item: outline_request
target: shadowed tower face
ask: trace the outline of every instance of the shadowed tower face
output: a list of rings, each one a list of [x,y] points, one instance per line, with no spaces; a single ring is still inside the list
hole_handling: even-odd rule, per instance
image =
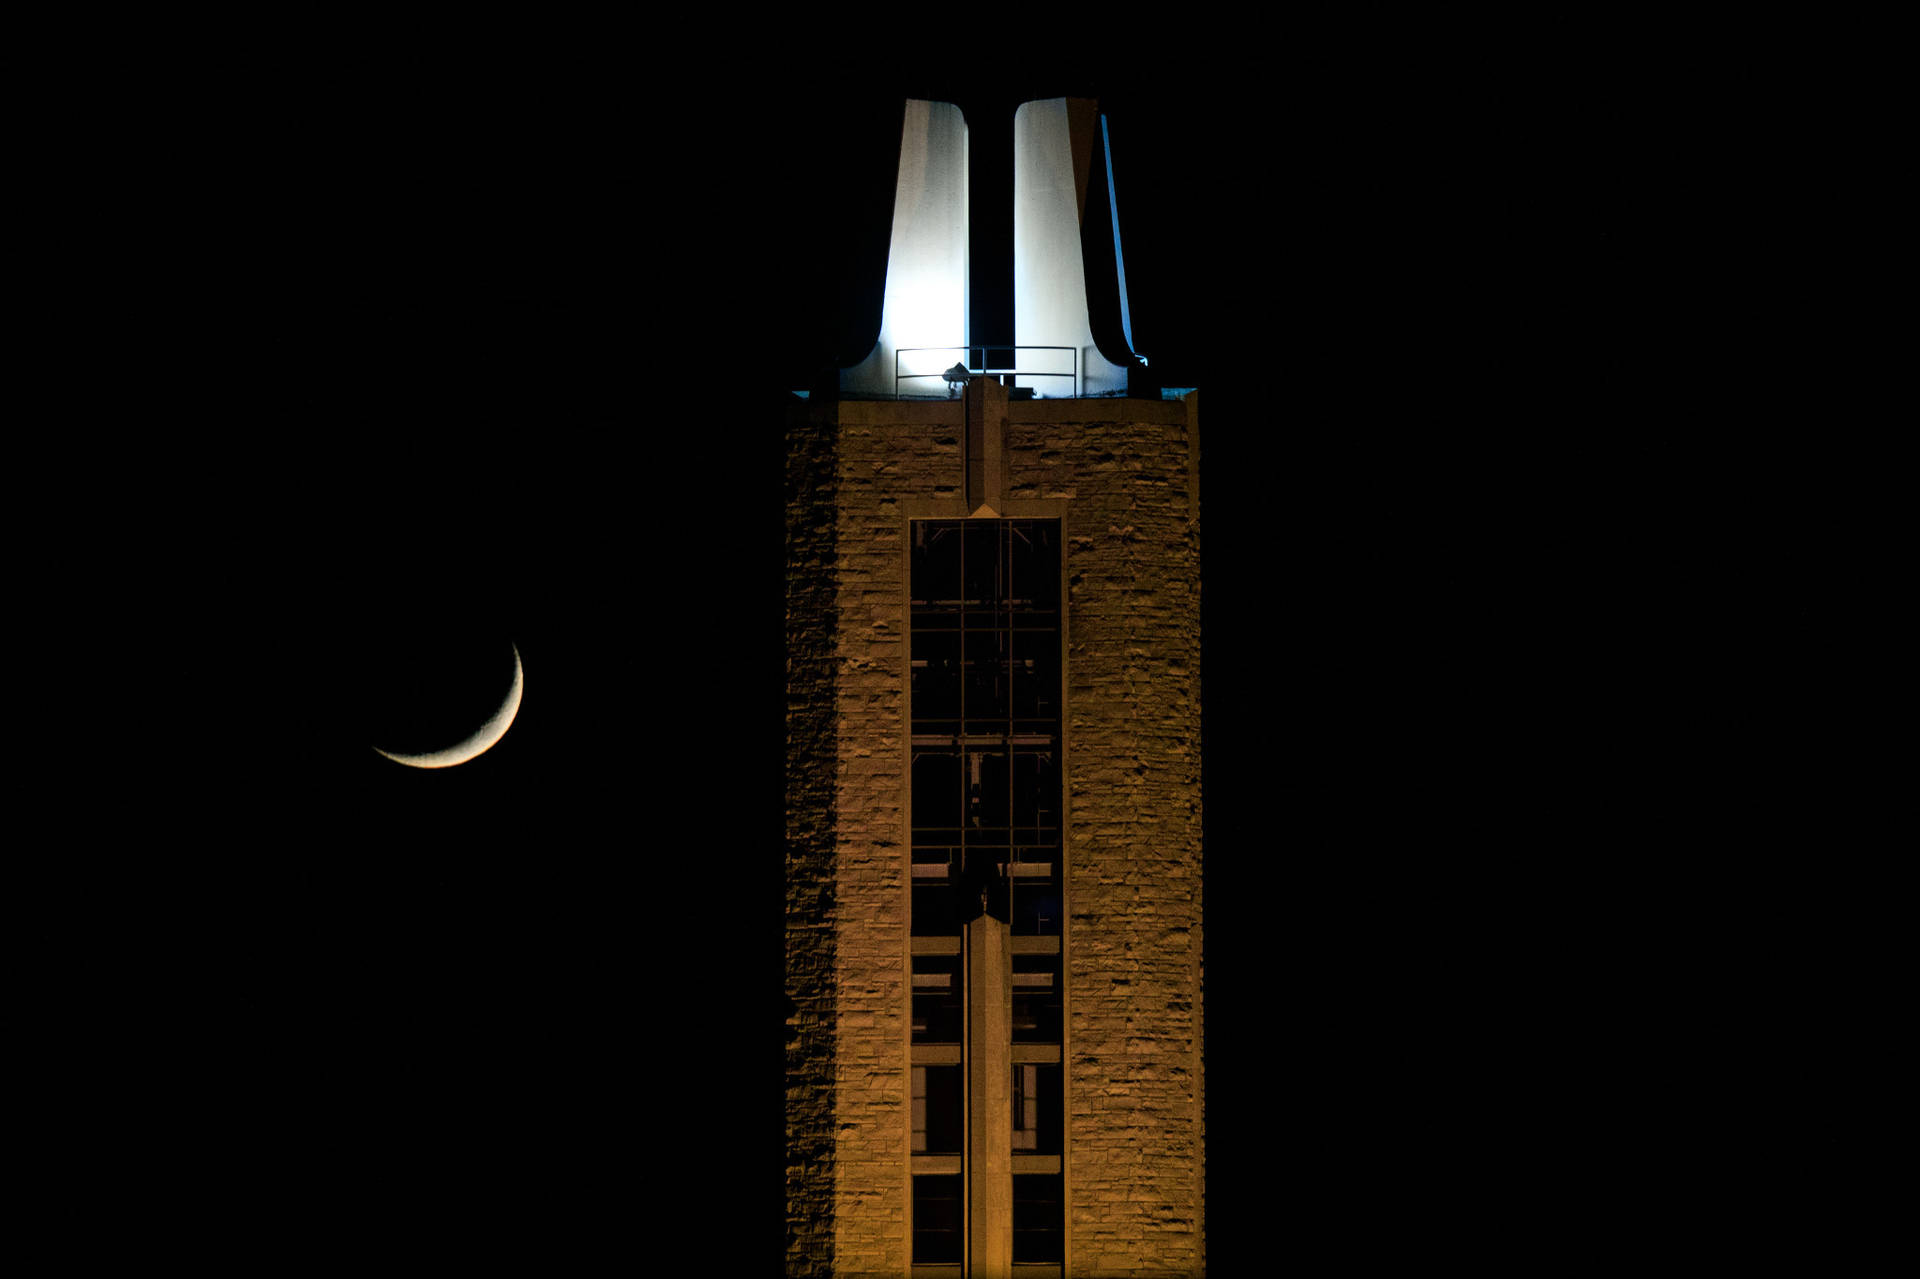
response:
[[[1118,310],[1125,314],[1124,269],[1118,269],[1117,221],[1086,232],[1089,182],[1106,183],[1108,199],[1090,206],[1112,208],[1104,121],[1090,101],[1065,98],[1006,105],[977,105],[967,112],[950,103],[910,100],[906,106],[879,338],[869,356],[841,374],[841,393],[852,396],[936,396],[950,393],[942,374],[957,365],[974,375],[995,374],[1036,399],[1124,393],[1133,352],[1100,349],[1090,321],[1084,244],[1097,243],[1113,260],[1102,264],[1103,278],[1119,278]]]

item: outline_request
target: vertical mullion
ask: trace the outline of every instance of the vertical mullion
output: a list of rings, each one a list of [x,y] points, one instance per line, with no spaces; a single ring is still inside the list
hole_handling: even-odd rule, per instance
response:
[[[957,674],[958,689],[956,754],[959,762],[958,779],[959,849],[950,855],[950,879],[955,870],[963,874],[967,865],[969,819],[968,788],[971,771],[971,761],[966,743],[970,649],[967,624],[968,604],[966,548],[967,544],[965,525],[961,523],[953,529],[959,545],[959,571],[956,586],[957,624],[960,664]]]
[[[1005,674],[1007,693],[1005,730],[1007,737],[1007,781],[1009,842],[1007,863],[1009,928],[1017,928],[1018,913],[1014,899],[1020,892],[1020,881],[1014,877],[1013,868],[1022,860],[1018,852],[1018,770],[1016,766],[1016,752],[1011,740],[1017,713],[1014,685],[1016,681],[1015,637],[1020,584],[1011,569],[1016,535],[1013,523],[1003,524],[1003,563],[1006,575],[1003,644],[1006,656]]]
[[[1016,713],[1014,652],[1016,584],[1012,570],[1014,532],[1011,522],[1002,522],[1003,561],[1006,583],[1004,593],[1006,602],[1003,617],[1004,676],[1006,692],[1006,780],[1008,845],[1007,860],[1008,923],[1011,930],[1014,921],[1013,902],[1014,887],[1012,865],[1017,861],[1016,816],[1016,793],[1017,775],[1015,751],[1012,741]]]

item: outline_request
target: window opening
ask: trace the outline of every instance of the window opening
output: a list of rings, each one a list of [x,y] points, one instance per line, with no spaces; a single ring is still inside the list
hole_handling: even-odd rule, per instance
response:
[[[956,956],[923,956],[912,958],[912,996],[911,1039],[913,1043],[942,1044],[958,1044],[961,1040],[962,1016],[960,958]]]
[[[909,590],[911,931],[915,937],[956,937],[982,905],[1019,937],[1060,937],[1063,923],[1060,522],[1040,519],[916,520],[910,526]],[[913,1262],[948,1265],[960,1260],[964,1186],[937,1161],[965,1144],[965,1068],[958,1061],[965,1036],[965,970],[958,953],[914,954],[911,963]],[[1063,1070],[1057,1050],[1062,1036],[1062,959],[1054,954],[1012,954],[1010,1039],[1026,1057],[1011,1064],[1014,1261],[1061,1265],[1064,1221],[1059,1159],[1064,1143]]]
[[[1061,1103],[1061,1066],[1048,1063],[1016,1063],[1013,1067],[1012,1105],[1013,1123],[1012,1149],[1017,1154],[1054,1155],[1060,1153],[1063,1119]]]
[[[1016,1263],[1063,1263],[1063,1200],[1061,1175],[1054,1174],[1015,1174],[1013,1178],[1013,1221],[1012,1260]]]
[[[1016,1044],[1058,1044],[1061,1039],[1060,955],[1036,955],[1016,954],[1012,958],[1012,1042]]]
[[[957,1066],[916,1066],[912,1067],[911,1113],[912,1117],[912,1152],[917,1154],[956,1155],[961,1152],[963,1123],[961,1069]]]
[[[912,1260],[914,1264],[959,1264],[962,1259],[961,1234],[961,1177],[949,1174],[912,1176],[913,1202]]]
[[[1061,923],[1060,868],[1059,524],[1057,520],[987,520],[914,521],[910,552],[912,733],[912,932],[919,936],[956,934],[985,888],[989,909],[1020,935],[1059,935]]]

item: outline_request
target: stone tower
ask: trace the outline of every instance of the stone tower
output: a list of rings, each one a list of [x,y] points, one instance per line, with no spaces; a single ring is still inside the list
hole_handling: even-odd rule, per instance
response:
[[[1126,398],[1124,370],[1090,349],[1077,253],[1065,302],[1059,281],[1023,275],[1016,314],[1050,316],[1081,377],[1069,394],[1050,370],[1023,379],[1017,339],[1005,369],[978,344],[952,361],[952,379],[858,400],[859,376],[836,399],[796,400],[787,427],[787,1198],[789,1274],[853,1276],[1198,1275],[1205,1271],[1200,760],[1199,398]],[[908,112],[893,242],[928,288],[941,260],[952,262],[954,172],[937,153],[966,147],[934,109]],[[1094,157],[1090,103],[1037,103],[1015,130],[1015,170],[1039,174],[1066,212]]]

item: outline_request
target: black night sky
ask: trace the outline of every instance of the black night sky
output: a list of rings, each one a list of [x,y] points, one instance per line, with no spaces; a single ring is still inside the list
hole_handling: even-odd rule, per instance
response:
[[[1593,658],[1611,650],[1605,539],[1636,535],[1587,523],[1619,457],[1648,443],[1639,397],[1648,339],[1632,320],[1674,246],[1652,226],[1646,107],[1553,59],[1494,77],[1326,52],[1193,51],[1162,68],[1144,35],[1136,55],[1094,70],[972,79],[936,71],[849,90],[850,72],[752,71],[676,93],[587,76],[382,76],[275,112],[274,157],[248,183],[264,330],[247,339],[263,401],[255,504],[284,537],[247,551],[291,607],[270,644],[259,715],[298,714],[312,754],[265,776],[239,803],[270,829],[224,923],[257,960],[230,977],[244,1037],[262,1044],[260,1157],[293,1156],[332,1213],[529,1250],[632,1238],[681,1215],[773,1253],[780,1247],[782,601],[780,423],[790,393],[853,357],[877,318],[901,97],[1098,96],[1110,114],[1135,334],[1166,384],[1203,388],[1210,1243],[1222,1256],[1280,1218],[1367,1240],[1376,1207],[1413,1225],[1475,1235],[1518,1202],[1547,1229],[1563,1211],[1530,1171],[1561,1167],[1555,1141],[1595,1142],[1626,1101],[1596,1095],[1569,1009],[1599,1012],[1605,978],[1576,944],[1614,892],[1582,869],[1605,846],[1616,878],[1638,865],[1601,796],[1634,789],[1632,769],[1609,758],[1606,704],[1627,678]],[[527,681],[520,719],[491,753],[440,774],[400,768],[371,752],[380,683],[409,652],[450,633],[519,646]],[[1247,1183],[1228,1171],[1251,1157],[1274,1177]]]

